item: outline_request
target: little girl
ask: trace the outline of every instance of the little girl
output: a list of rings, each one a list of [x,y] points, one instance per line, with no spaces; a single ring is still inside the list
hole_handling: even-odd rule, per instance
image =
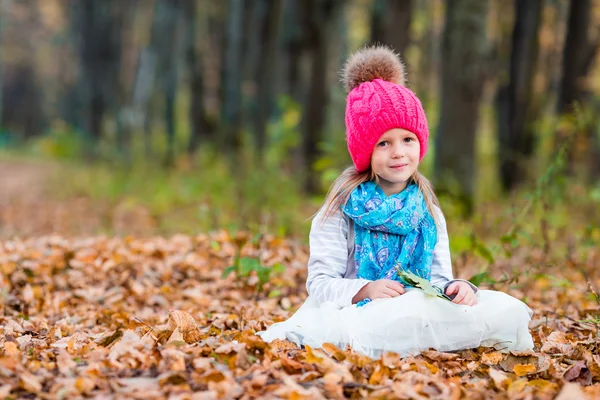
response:
[[[428,147],[428,124],[420,100],[405,85],[404,68],[398,56],[387,47],[364,48],[349,58],[344,69],[344,83],[348,93],[345,118],[348,147],[354,165],[343,172],[333,185],[324,205],[315,218],[311,227],[307,287],[309,298],[288,321],[274,324],[259,334],[264,340],[289,339],[297,344],[319,347],[326,341],[344,349],[349,344],[354,350],[376,358],[384,351],[393,351],[405,356],[430,348],[447,351],[487,346],[506,351],[533,349],[533,342],[527,326],[533,312],[524,303],[504,293],[479,289],[465,280],[453,279],[446,223],[431,184],[416,170]],[[420,278],[439,288],[439,297],[413,286]]]

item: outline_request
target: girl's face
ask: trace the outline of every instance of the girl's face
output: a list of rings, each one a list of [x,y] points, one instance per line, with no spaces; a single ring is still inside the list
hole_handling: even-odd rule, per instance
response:
[[[384,133],[380,138],[376,145],[372,154],[371,163],[372,170],[379,177],[379,185],[387,196],[398,193],[405,189],[410,179],[417,169],[419,163],[420,149],[420,145],[416,135],[408,130],[398,128],[394,128]]]

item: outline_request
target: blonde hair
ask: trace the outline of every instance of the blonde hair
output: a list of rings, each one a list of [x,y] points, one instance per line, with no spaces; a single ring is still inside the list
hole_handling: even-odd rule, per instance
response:
[[[324,210],[323,217],[323,221],[330,217],[343,206],[348,202],[351,192],[355,189],[362,183],[369,181],[379,182],[379,178],[370,167],[363,172],[358,172],[354,166],[345,169],[333,183],[326,197],[322,210]],[[437,226],[440,227],[440,221],[434,206],[439,207],[439,201],[435,193],[433,186],[430,181],[417,171],[411,176],[410,181],[418,185],[419,189],[423,194],[427,208],[428,208]]]

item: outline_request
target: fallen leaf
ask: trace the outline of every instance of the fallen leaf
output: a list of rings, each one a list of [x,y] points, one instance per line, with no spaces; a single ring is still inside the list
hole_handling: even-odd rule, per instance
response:
[[[439,361],[444,361],[455,360],[460,357],[459,356],[459,355],[454,353],[450,353],[440,352],[432,350],[428,350],[430,351],[425,351],[421,353],[424,356],[430,359],[430,360]]]
[[[592,374],[592,377],[596,379],[600,378],[600,355],[591,354],[589,351],[584,354],[584,358],[586,362],[586,365]]]
[[[554,400],[586,400],[587,398],[584,392],[579,385],[572,383],[568,382],[564,384],[564,385],[559,393]]]
[[[99,338],[94,341],[101,346],[106,347],[110,346],[112,344],[123,336],[123,331],[119,329],[111,333],[109,333],[105,336]]]
[[[186,343],[180,330],[177,326],[173,331],[166,343],[168,345],[173,345],[178,346],[185,345]]]
[[[517,376],[522,377],[536,372],[536,368],[534,365],[530,364],[524,364],[526,365],[520,364],[516,364],[513,369],[513,371]]]
[[[546,390],[554,392],[558,390],[558,386],[556,383],[546,380],[540,379],[536,379],[528,382],[528,386],[534,387],[541,390]]]
[[[18,348],[17,343],[7,341],[7,342],[4,343],[4,354],[8,357],[19,357],[21,353],[20,352]]]
[[[0,386],[0,398],[8,398],[13,388],[10,384],[2,384],[4,385]]]
[[[310,364],[302,363],[284,356],[280,358],[281,365],[286,373],[291,374],[297,374],[305,372],[308,370],[315,370],[314,365]]]
[[[498,389],[504,389],[506,385],[504,384],[509,382],[509,378],[508,375],[504,372],[494,368],[489,368],[488,373],[495,385]]]
[[[330,343],[323,343],[322,348],[329,356],[337,360],[338,361],[343,361],[347,358],[343,351],[334,345]]]
[[[39,393],[42,389],[42,378],[25,371],[20,374],[20,379],[19,383],[20,387],[29,392],[34,393]]]
[[[585,361],[578,361],[570,367],[565,373],[563,377],[567,381],[577,383],[583,386],[587,386],[591,385],[592,381],[592,375],[590,371],[587,367]]]
[[[310,364],[319,364],[323,363],[323,357],[320,357],[322,356],[316,354],[311,347],[307,345],[306,348],[306,354],[305,361]]]
[[[497,351],[496,351],[488,353],[484,353],[481,357],[481,363],[489,365],[497,365],[503,360],[504,356],[501,352]]]
[[[176,330],[174,329],[179,328],[181,332],[185,332],[192,329],[197,328],[196,322],[192,316],[188,313],[184,311],[176,310],[170,310],[169,313],[169,318],[168,323],[171,330]]]
[[[95,382],[91,378],[80,377],[76,379],[75,385],[76,389],[82,394],[86,394],[91,393],[96,386]]]
[[[569,355],[573,353],[574,347],[568,340],[564,332],[555,331],[550,334],[547,338],[541,349],[542,352],[549,354],[560,354]]]

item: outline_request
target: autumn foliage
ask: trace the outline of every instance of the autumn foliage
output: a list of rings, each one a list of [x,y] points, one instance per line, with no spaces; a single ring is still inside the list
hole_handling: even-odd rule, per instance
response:
[[[289,316],[305,299],[307,246],[269,236],[253,237],[248,234],[230,235],[223,231],[207,235],[144,239],[98,237],[68,240],[58,235],[0,242],[0,270],[2,274],[0,321],[0,397],[17,398],[35,396],[43,398],[112,395],[146,398],[250,398],[268,395],[285,398],[496,398],[579,398],[600,396],[600,340],[598,334],[599,306],[582,274],[568,272],[569,284],[557,285],[547,278],[531,279],[513,287],[501,287],[520,299],[525,297],[536,313],[530,327],[536,343],[535,353],[504,353],[483,348],[447,353],[432,351],[403,359],[390,352],[375,360],[328,344],[321,349],[299,348],[286,340],[267,344],[253,333]],[[254,260],[264,269],[281,263],[285,268],[273,272],[262,286],[255,270],[243,277],[234,272],[222,279],[223,272],[238,256]],[[597,250],[588,254],[590,264],[597,263],[600,256]],[[545,271],[560,274],[563,268]]]

